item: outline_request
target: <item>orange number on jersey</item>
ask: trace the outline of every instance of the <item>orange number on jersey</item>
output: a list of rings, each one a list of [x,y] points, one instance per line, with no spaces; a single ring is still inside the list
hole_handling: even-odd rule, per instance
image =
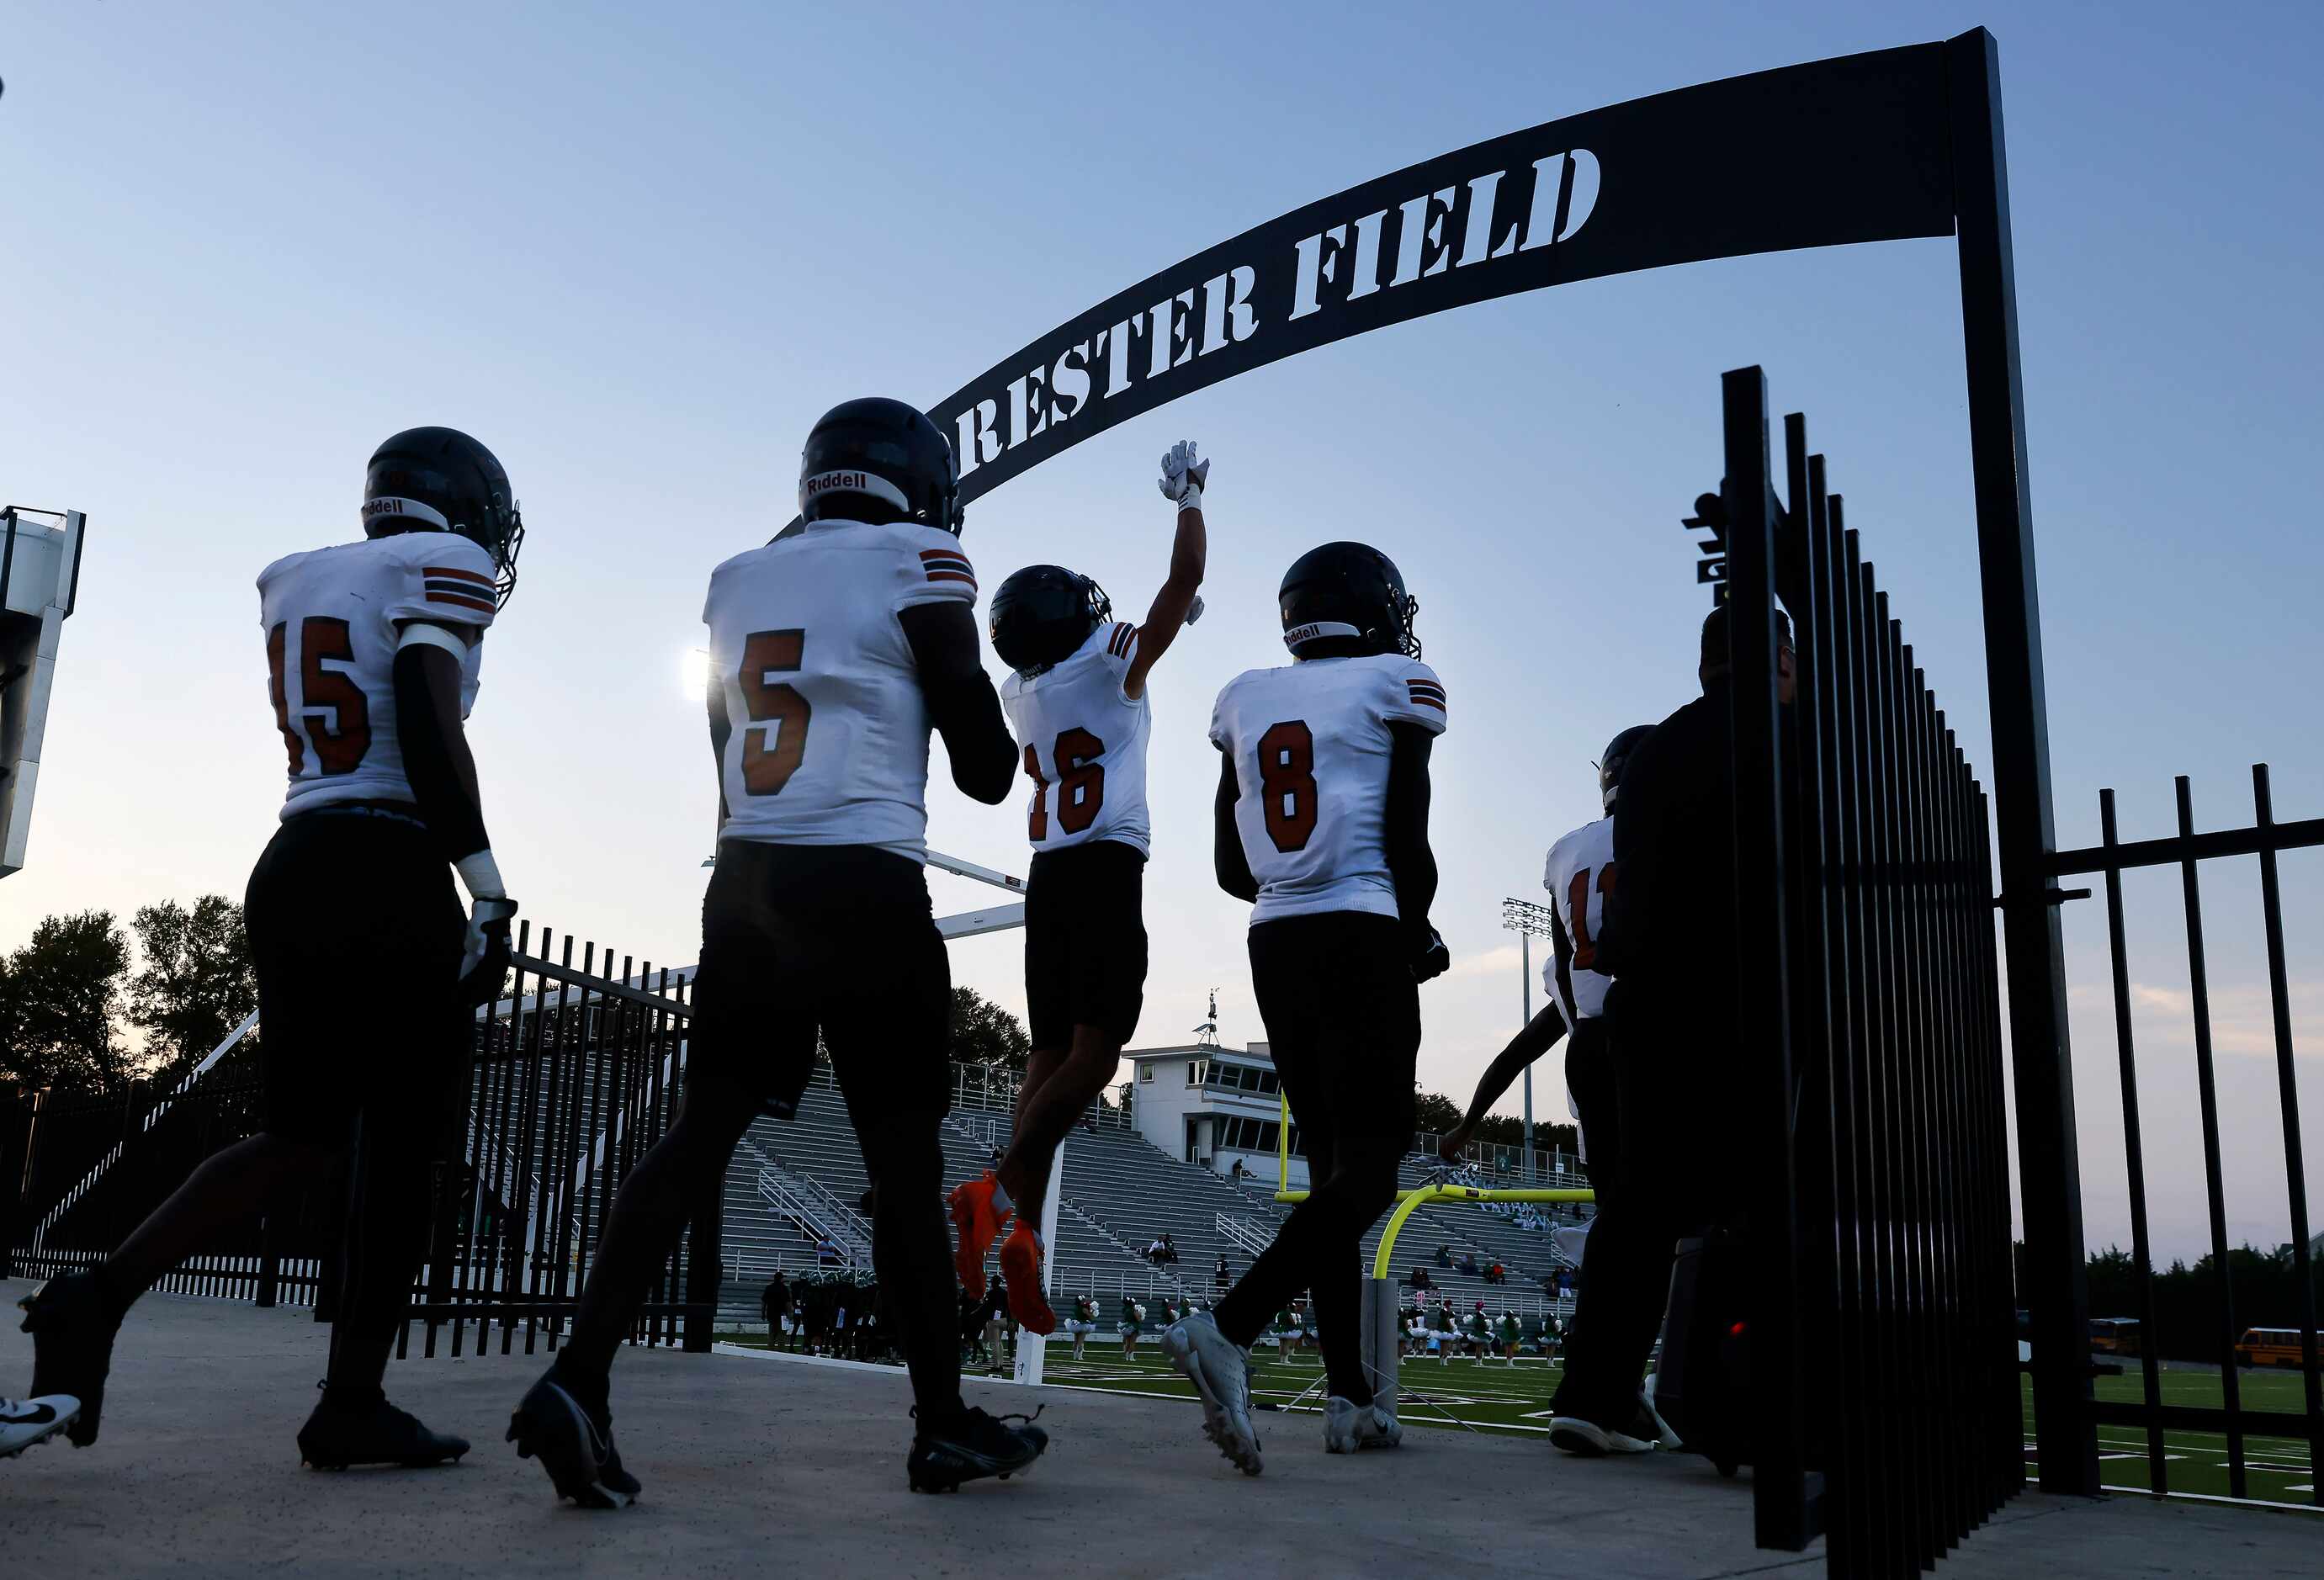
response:
[[[752,796],[779,794],[802,763],[812,715],[811,703],[788,684],[767,682],[767,673],[798,671],[803,663],[804,630],[793,629],[754,632],[747,637],[738,680],[751,725],[763,728],[745,731],[741,767],[744,790]]]
[[[1061,831],[1069,834],[1085,831],[1097,819],[1103,799],[1104,770],[1097,760],[1104,751],[1103,742],[1085,729],[1073,728],[1059,733],[1052,755],[1059,776],[1057,819]]]
[[[288,749],[290,775],[297,776],[305,769],[305,745],[311,739],[322,774],[334,776],[353,773],[367,753],[372,739],[367,699],[360,686],[344,672],[322,668],[323,661],[353,662],[350,626],[345,620],[317,616],[301,621],[300,700],[297,716],[306,737],[292,723],[285,678],[287,621],[271,627],[267,640],[271,700]],[[324,729],[324,710],[331,711],[335,728]]]
[[[290,721],[285,677],[287,622],[277,622],[268,630],[267,644],[270,696],[278,729],[283,737],[288,751],[288,770],[290,776],[297,777],[304,768],[304,742]]]
[[[1104,770],[1096,759],[1105,751],[1103,742],[1085,729],[1073,728],[1060,733],[1054,743],[1052,754],[1059,777],[1057,822],[1062,832],[1070,834],[1083,832],[1094,823],[1103,803]],[[1028,839],[1036,845],[1046,841],[1049,828],[1046,795],[1049,782],[1042,776],[1038,749],[1028,744],[1024,749],[1025,770],[1036,786],[1028,820]]]
[[[1318,791],[1314,774],[1314,743],[1311,729],[1304,720],[1276,722],[1259,738],[1259,761],[1264,824],[1277,850],[1289,854],[1305,849],[1316,825]]]
[[[1594,969],[1595,944],[1588,931],[1588,904],[1591,875],[1591,869],[1584,868],[1576,872],[1570,883],[1567,896],[1573,945],[1572,968],[1587,969]],[[1595,888],[1601,895],[1609,895],[1614,889],[1616,864],[1609,862],[1597,870]]]
[[[1046,804],[1047,783],[1041,775],[1038,750],[1033,745],[1024,747],[1024,768],[1036,785],[1028,816],[1028,836],[1031,842],[1038,844],[1047,841],[1048,820]]]

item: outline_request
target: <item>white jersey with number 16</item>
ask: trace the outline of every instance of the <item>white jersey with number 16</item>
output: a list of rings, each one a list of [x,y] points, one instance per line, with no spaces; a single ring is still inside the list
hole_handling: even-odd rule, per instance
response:
[[[775,843],[868,845],[924,861],[929,723],[916,665],[898,616],[904,609],[935,602],[975,602],[973,570],[952,534],[909,522],[877,525],[825,519],[724,563],[713,573],[704,618],[708,628],[711,682],[722,690],[731,730],[721,763],[721,785],[728,816],[719,837]]]
[[[1004,681],[1000,693],[1034,789],[1028,813],[1028,837],[1036,853],[1102,841],[1115,841],[1148,854],[1150,831],[1146,798],[1146,773],[1150,720],[1148,697],[1129,698],[1124,688],[1140,633],[1127,623],[1101,622],[1072,657],[1031,678],[1014,672]]]
[[[1234,764],[1240,794],[1235,814],[1243,851],[1260,889],[1252,922],[1342,911],[1397,916],[1397,892],[1387,865],[1384,832],[1393,724],[1415,724],[1436,735],[1447,722],[1444,689],[1430,667],[1399,654],[1307,660],[1284,667],[1246,672],[1221,692],[1209,736]]]

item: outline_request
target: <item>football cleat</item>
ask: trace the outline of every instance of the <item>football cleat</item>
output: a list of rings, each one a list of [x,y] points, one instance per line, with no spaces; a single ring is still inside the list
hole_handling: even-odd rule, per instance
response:
[[[122,1315],[107,1302],[93,1272],[77,1272],[52,1279],[18,1303],[24,1315],[20,1329],[33,1336],[35,1365],[31,1392],[35,1397],[68,1396],[79,1401],[79,1411],[66,1429],[67,1439],[79,1448],[92,1445],[97,1437],[111,1349]]]
[[[1642,1420],[1633,1420],[1625,1430],[1608,1428],[1583,1417],[1561,1415],[1553,1419],[1549,1439],[1556,1447],[1578,1456],[1593,1457],[1655,1452],[1657,1445],[1652,1437],[1640,1435],[1654,1429]]]
[[[344,1470],[357,1465],[394,1465],[416,1468],[458,1461],[471,1448],[467,1439],[434,1431],[406,1412],[380,1399],[370,1408],[351,1410],[333,1408],[327,1397],[318,1406],[296,1437],[302,1463],[318,1470]]]
[[[1260,1446],[1250,1420],[1250,1362],[1248,1354],[1224,1337],[1209,1312],[1195,1312],[1176,1323],[1162,1335],[1162,1350],[1171,1365],[1195,1386],[1204,1408],[1205,1433],[1225,1456],[1248,1476],[1261,1474]]]
[[[1326,1452],[1339,1454],[1399,1447],[1401,1436],[1400,1422],[1375,1403],[1357,1406],[1342,1396],[1329,1396],[1324,1414]]]
[[[989,1250],[1010,1215],[1008,1209],[996,1208],[992,1198],[998,1187],[994,1175],[988,1171],[981,1179],[965,1182],[950,1192],[948,1205],[956,1233],[955,1270],[960,1282],[973,1299],[982,1300],[986,1287],[984,1264]]]
[[[1022,1327],[1044,1338],[1055,1332],[1058,1322],[1041,1289],[1042,1250],[1038,1236],[1020,1218],[1001,1246],[1000,1260],[1011,1316]]]
[[[613,1437],[610,1412],[601,1403],[591,1409],[553,1366],[530,1390],[512,1416],[506,1439],[516,1443],[520,1458],[540,1457],[560,1498],[569,1498],[583,1508],[618,1509],[633,1504],[642,1485],[622,1467]]]
[[[962,1483],[994,1475],[1003,1480],[1026,1472],[1046,1450],[1049,1435],[1033,1423],[1037,1416],[1011,1415],[995,1418],[981,1409],[968,1409],[945,1428],[918,1429],[908,1458],[908,1482],[915,1493],[956,1492]]]
[[[19,1401],[0,1398],[0,1458],[13,1457],[69,1427],[79,1413],[80,1402],[69,1395],[52,1395]]]

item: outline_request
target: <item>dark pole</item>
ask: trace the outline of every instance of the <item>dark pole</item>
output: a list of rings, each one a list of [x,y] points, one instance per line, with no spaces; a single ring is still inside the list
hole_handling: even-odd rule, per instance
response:
[[[1776,656],[1774,523],[1769,503],[1769,453],[1765,374],[1756,366],[1725,372],[1721,385],[1727,492],[1736,914],[1731,920],[1740,997],[1736,1007],[1752,1126],[1767,1143],[1748,1196],[1753,1257],[1758,1272],[1750,1288],[1755,1539],[1760,1548],[1801,1551],[1817,1532],[1821,1509],[1812,1507],[1803,1464],[1804,1408],[1800,1386],[1799,1289],[1784,845]]]
[[[2061,922],[2048,896],[2050,859],[2055,851],[2037,579],[2032,525],[1997,49],[1991,33],[1978,28],[1949,41],[1947,56],[1969,407],[1981,572],[1992,734],[1994,805],[2002,897],[2032,1336],[2037,1454],[2043,1491],[2093,1495],[2099,1490],[2094,1424],[2089,1415],[2087,1284]]]

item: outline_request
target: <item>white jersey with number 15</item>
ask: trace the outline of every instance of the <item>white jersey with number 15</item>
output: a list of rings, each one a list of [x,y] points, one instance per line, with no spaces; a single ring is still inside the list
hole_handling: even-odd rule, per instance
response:
[[[1397,899],[1386,859],[1384,834],[1392,724],[1416,724],[1434,736],[1447,723],[1444,687],[1427,666],[1399,654],[1307,660],[1284,667],[1245,672],[1221,692],[1209,737],[1232,761],[1238,779],[1237,826],[1248,863],[1260,887],[1252,922],[1342,911],[1398,916]]]
[[[721,763],[721,785],[728,815],[719,838],[788,844],[873,846],[924,861],[929,721],[916,664],[898,616],[904,609],[940,601],[974,604],[977,588],[972,566],[951,533],[908,522],[877,525],[825,519],[723,563],[713,574],[704,616],[708,628],[711,682],[722,689],[731,730]]]

